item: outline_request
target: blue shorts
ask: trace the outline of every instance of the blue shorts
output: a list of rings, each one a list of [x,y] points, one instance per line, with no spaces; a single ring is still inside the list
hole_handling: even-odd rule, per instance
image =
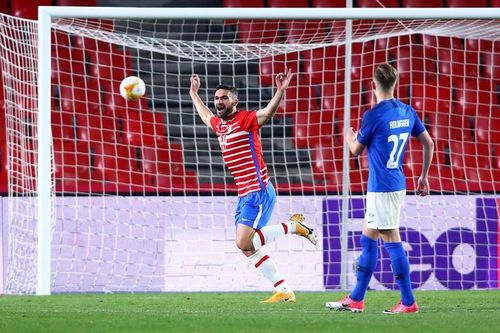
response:
[[[235,216],[236,224],[243,224],[258,230],[267,225],[271,217],[276,199],[276,192],[271,182],[269,181],[266,189],[250,193],[244,197],[239,198]]]

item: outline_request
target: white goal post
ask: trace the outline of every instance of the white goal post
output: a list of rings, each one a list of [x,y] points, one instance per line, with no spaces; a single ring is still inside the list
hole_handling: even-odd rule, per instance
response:
[[[51,31],[54,19],[75,18],[98,19],[235,19],[313,20],[477,20],[500,19],[500,8],[414,8],[390,8],[385,9],[351,8],[262,8],[249,10],[248,8],[118,8],[96,7],[43,7],[39,7],[38,32],[38,123],[37,203],[38,213],[37,220],[38,250],[37,261],[37,283],[36,294],[41,295],[49,295],[51,291],[51,233],[54,216],[53,207],[52,159],[51,146],[52,142],[51,125],[51,99],[52,95],[51,84]],[[342,225],[346,226],[349,220],[348,207],[350,195],[348,177],[349,172],[348,151],[344,148],[343,154],[344,166],[343,174],[344,178],[342,196]],[[351,102],[350,86],[346,85],[344,100],[345,112],[343,126],[345,131],[350,126]],[[345,61],[344,71],[346,82],[350,82],[350,64],[351,52],[349,38],[346,38]],[[342,288],[346,289],[347,260],[342,260]],[[344,251],[343,256],[347,251],[347,227],[342,227],[341,239]],[[347,23],[346,34],[350,35],[351,26]],[[497,29],[496,38],[497,42],[499,38]],[[494,189],[493,194],[499,195]]]

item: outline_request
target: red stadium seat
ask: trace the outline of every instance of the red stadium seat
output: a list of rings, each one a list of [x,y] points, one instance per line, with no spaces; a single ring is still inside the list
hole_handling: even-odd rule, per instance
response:
[[[334,149],[342,149],[342,146],[335,148],[332,146],[332,142],[328,141],[325,141],[314,144],[311,148],[311,153],[313,173],[314,179],[320,181],[328,181],[329,177],[328,175],[334,172],[342,172],[342,159],[336,159]]]
[[[2,108],[0,108],[0,145],[5,143],[6,141],[6,134],[5,117],[5,110]],[[0,88],[2,88],[1,85]],[[1,163],[0,165],[1,167]]]
[[[475,138],[477,143],[492,144],[500,144],[500,111],[497,106],[497,108],[492,108],[490,112],[483,111],[478,113],[474,118],[474,124],[475,122],[474,130]]]
[[[143,166],[145,171],[153,174],[174,175],[180,176],[184,175],[183,156],[181,147],[174,145],[172,150],[169,145],[160,147],[142,147],[143,161]]]
[[[322,137],[326,136],[330,136],[334,144],[342,144],[343,140],[342,135],[343,130],[344,106],[343,85],[339,84],[326,84],[321,86],[321,96],[319,100],[321,101],[321,119],[320,132]]]
[[[492,186],[493,178],[492,180],[490,153],[489,154],[490,146],[488,145],[479,145],[477,146],[472,143],[465,143],[455,142],[450,145],[450,160],[454,174],[462,175],[460,171],[463,171],[464,176],[465,188],[468,191],[490,191],[494,188]]]
[[[478,51],[479,49],[480,42],[478,39],[474,39],[468,38],[466,39],[464,39],[464,50],[471,51]]]
[[[280,105],[283,111],[284,115],[290,115],[294,116],[298,112],[306,112],[309,110],[314,110],[318,109],[316,102],[316,95],[312,86],[300,85],[298,86],[289,86],[285,93]]]
[[[337,64],[337,46],[329,46],[331,47],[320,48],[309,50],[302,53],[304,59],[303,60],[304,71],[308,77],[307,81],[313,84],[321,84],[334,82],[337,76],[344,72],[344,68]]]
[[[449,145],[449,152],[450,162],[454,178],[457,179],[463,179],[465,175],[465,169],[469,168],[488,167],[488,161],[484,159],[478,159],[478,157],[475,144],[471,142],[467,142],[451,141]]]
[[[479,74],[481,70],[481,55],[478,50],[469,49],[465,49],[464,52],[465,64],[465,68],[466,78],[474,79],[478,78]]]
[[[464,51],[461,49],[452,49],[440,48],[437,52],[437,63],[438,75],[440,80],[445,78],[453,82],[457,82],[461,80],[466,77],[467,73],[465,73],[465,64]]]
[[[324,128],[330,127],[330,129],[320,131],[323,133],[334,133],[334,140],[339,139],[338,143],[343,145],[343,127],[345,95],[343,82],[338,82],[340,83],[322,85],[321,96],[322,119],[326,119],[326,122],[322,121],[321,127]],[[352,82],[350,95],[351,97],[351,121],[350,126],[357,128],[359,127],[363,113],[375,104],[375,100],[371,90],[358,81],[356,82]],[[325,118],[322,114],[326,112],[332,112],[333,114]],[[331,128],[331,123],[327,122],[333,122],[333,128]]]
[[[143,147],[142,149],[144,168],[145,173],[154,175],[153,180],[155,185],[159,191],[170,191],[174,189],[183,190],[197,187],[197,180],[193,172],[187,172],[184,168],[182,147],[178,144],[169,144],[169,145],[157,148],[149,147]]]
[[[120,183],[126,185],[131,183],[131,172],[137,170],[135,159],[132,159],[132,152],[130,147],[120,144],[103,142],[91,145],[93,152],[94,162],[93,166],[97,169],[104,175],[106,180],[115,184]]]
[[[474,166],[479,169],[491,169],[493,165],[492,162],[493,162],[492,158],[493,154],[493,147],[494,145],[475,142],[475,148],[476,154],[474,157],[474,163],[472,164],[473,168]]]
[[[357,3],[357,7],[366,8],[364,7],[373,8],[396,7],[399,7],[399,0],[380,0],[376,1],[370,0],[358,0]]]
[[[52,30],[52,44],[56,46],[63,46],[67,47],[71,46],[71,35],[65,32],[57,30]]]
[[[447,143],[451,140],[471,140],[471,126],[469,122],[469,118],[458,115],[435,112],[428,115],[429,126],[428,130],[432,138],[437,142],[443,142]]]
[[[500,144],[495,144],[497,145],[493,145],[491,150],[490,151],[492,155],[493,165],[492,163],[492,168],[495,170],[500,170]],[[498,179],[496,180],[500,182],[500,179]]]
[[[433,138],[435,144],[434,157],[432,162],[435,166],[430,168],[429,178],[431,190],[442,192],[452,192],[464,187],[464,182],[460,179],[453,178],[449,158],[449,150],[447,142],[441,142],[437,141]],[[420,149],[420,144],[413,139],[409,143],[416,149]]]
[[[401,47],[413,47],[414,45],[418,45],[416,35],[402,35],[402,36],[383,38],[377,38],[374,43],[374,61],[376,65],[386,62],[395,63],[397,59],[398,55],[398,49]]]
[[[74,133],[75,129],[74,124],[74,116],[73,114],[60,111],[52,110],[51,115],[51,122],[52,134],[55,139],[74,139]]]
[[[38,6],[52,6],[52,0],[34,0],[27,4],[25,0],[10,0],[11,6],[11,13],[13,16],[22,17],[22,18],[36,20],[38,17]]]
[[[368,170],[366,169],[351,169],[349,173],[350,183],[350,188],[353,193],[358,193],[365,192],[367,189],[368,177]]]
[[[256,0],[258,1],[250,0],[223,0],[223,7],[265,7],[264,4],[264,0]]]
[[[424,54],[426,59],[434,59],[437,57],[437,53],[438,49],[444,49],[448,50],[452,49],[457,50],[462,50],[462,44],[461,39],[457,38],[437,36],[424,34],[422,37],[422,44],[424,48]]]
[[[86,55],[91,56],[93,52],[108,53],[111,51],[111,44],[98,40],[91,38],[75,35],[73,38],[73,46],[76,48],[82,49]]]
[[[413,145],[413,148],[411,143],[405,152],[403,165],[404,167],[404,173],[406,177],[407,186],[407,190],[414,191],[417,189],[417,180],[421,173],[423,162],[423,151],[420,145],[417,149],[418,144]]]
[[[316,95],[312,86],[299,86],[297,87],[289,87],[281,104],[284,112],[292,115],[294,124],[292,129],[295,146],[298,148],[305,148],[310,147],[315,143],[319,142],[320,136],[320,126],[321,114],[316,103]]]
[[[371,94],[371,89],[368,87],[371,87],[371,81],[368,83],[363,84],[363,82],[359,81],[353,81],[351,85],[351,106],[354,108],[358,108],[363,107],[363,109],[365,104],[366,104],[366,100],[365,96],[369,89]],[[343,87],[345,85],[341,84],[339,86]]]
[[[407,83],[420,82],[424,81],[424,78],[430,80],[435,80],[435,71],[436,65],[434,60],[429,58],[425,58],[424,54],[423,47],[419,45],[403,45],[405,46],[400,46],[394,54],[396,59],[395,64],[399,74],[399,83]]]
[[[320,90],[321,95],[320,99],[322,104],[321,103],[321,108],[322,112],[340,112],[343,116],[344,110],[344,86],[341,82],[336,84],[327,84],[321,85],[321,92]]]
[[[294,119],[293,134],[295,147],[300,149],[307,148],[311,147],[319,142],[321,138],[320,130],[321,112],[316,108],[312,108],[307,111],[299,111],[295,114]]]
[[[0,114],[5,115],[4,105],[5,105],[4,95],[4,91],[3,80],[0,80]],[[1,67],[0,69],[0,77],[3,77]],[[3,128],[5,128],[4,126]]]
[[[452,49],[450,48],[457,49],[462,49],[462,41],[460,38],[454,37],[437,36],[433,35],[428,35],[424,34],[423,36],[422,34],[422,45],[426,48],[434,47],[435,48],[443,48]]]
[[[56,184],[62,182],[67,179],[77,180],[79,175],[84,173],[90,166],[90,157],[88,147],[87,145],[76,145],[71,141],[66,140],[64,141],[54,141],[54,172]]]
[[[480,112],[484,113],[489,111],[491,105],[496,105],[497,103],[496,91],[495,91],[491,81],[487,80],[462,80],[455,83],[455,105],[458,113],[467,115],[474,116]]]
[[[345,0],[312,0],[312,7],[327,8],[344,8],[346,4]]]
[[[487,0],[445,0],[446,6],[447,7],[451,8],[456,7],[487,7]]]
[[[411,99],[410,103],[419,113],[423,117],[427,117],[431,114],[438,112],[445,114],[451,113],[452,98],[451,91],[451,87],[444,84],[439,87],[437,81],[429,80],[424,82],[414,82],[411,86],[411,90],[410,95]]]
[[[144,110],[142,111],[129,111],[126,115],[124,122],[125,142],[133,146],[156,146],[159,144],[166,144],[166,136],[165,132],[163,114],[156,112],[152,112]]]
[[[308,7],[308,0],[267,0],[267,6],[270,7]]]
[[[100,114],[101,110],[101,97],[97,80],[90,80],[88,81],[77,81],[64,83],[60,85],[59,90],[61,109],[64,111],[79,114],[86,114],[90,113],[95,114]]]
[[[410,99],[410,104],[417,112],[421,118],[421,120],[424,120],[424,113],[437,110],[435,101],[436,97],[436,89],[432,89],[429,94],[425,91],[428,86],[422,83],[416,83],[411,86]],[[429,101],[434,101],[429,105],[428,106]],[[429,95],[433,93],[435,95]]]
[[[356,80],[367,81],[371,81],[375,69],[374,58],[374,53],[373,44],[369,43],[353,43],[352,46],[351,78],[354,82]]]
[[[2,195],[8,191],[8,158],[6,145],[3,141],[1,144],[0,142],[0,192]]]
[[[316,145],[312,150],[313,168],[314,176],[317,181],[322,181],[326,180],[328,184],[333,186],[329,186],[329,190],[338,192],[342,190],[343,180],[343,164],[342,160],[343,152],[343,145],[336,145],[329,141],[325,141]]]
[[[490,125],[493,119],[491,119],[489,113],[484,113],[482,112],[474,117],[474,133],[476,142],[486,144],[490,143],[490,132],[495,131],[499,127],[491,128]],[[498,125],[496,126],[500,125],[500,120]]]
[[[490,3],[490,7],[500,7],[500,0],[490,0],[489,3]]]
[[[122,132],[119,132],[117,123],[113,117],[105,115],[89,114],[79,114],[76,116],[77,132],[77,139],[84,142],[89,142],[92,144],[98,144],[104,142],[112,143],[120,141]]]
[[[90,73],[93,77],[97,77],[104,84],[108,84],[111,82],[116,81],[121,82],[122,79],[128,76],[132,75],[132,60],[128,51],[117,49],[113,49],[112,52],[104,52],[98,51],[89,53],[90,67]]]
[[[15,192],[21,193],[26,189],[35,189],[37,180],[36,175],[37,169],[35,145],[29,139],[24,146],[14,145],[9,145],[8,160],[6,159],[7,153],[3,153],[4,158],[3,162],[9,175],[9,188]]]
[[[485,78],[495,80],[498,84],[500,81],[500,42],[493,43],[489,41],[481,41],[480,46],[480,54],[482,69],[481,71]]]
[[[478,192],[482,193],[487,192],[498,191],[498,187],[500,174],[500,170],[490,169],[478,169],[468,168],[465,172],[465,177],[467,190],[471,192]]]
[[[104,173],[103,175],[102,171],[93,167],[85,169],[82,173],[78,175],[78,179],[72,183],[71,179],[64,179],[62,184],[56,187],[56,191],[85,193],[87,192],[97,194],[102,194],[106,193],[106,187]],[[112,186],[109,186],[111,192],[116,192]]]
[[[60,6],[96,6],[97,2],[97,0],[57,0],[57,5]]]
[[[0,3],[0,12],[3,13],[8,13],[9,11],[8,1],[6,0],[1,0]]]
[[[277,73],[284,72],[285,67],[291,69],[294,74],[293,79],[292,77],[291,85],[296,85],[298,78],[300,69],[299,66],[299,55],[296,51],[292,53],[282,54],[272,57],[264,58],[260,59],[259,66],[260,81],[262,85],[269,86],[275,85],[275,77]]]
[[[86,79],[85,58],[83,51],[80,49],[72,49],[68,46],[59,44],[58,46],[52,45],[52,56],[51,60],[52,64],[52,70],[51,74],[52,82],[58,84],[64,84],[65,83],[70,84],[76,81],[82,81]]]
[[[443,1],[441,0],[401,0],[401,7],[413,8],[424,7],[443,7]]]

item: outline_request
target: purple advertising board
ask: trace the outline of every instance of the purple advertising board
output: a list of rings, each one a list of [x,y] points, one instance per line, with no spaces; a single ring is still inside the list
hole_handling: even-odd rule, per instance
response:
[[[427,289],[457,289],[498,288],[498,246],[497,242],[498,228],[497,199],[492,198],[457,196],[429,198],[426,204],[418,204],[422,198],[410,196],[406,199],[401,219],[401,235],[409,258],[412,284],[414,288]],[[342,199],[323,199],[323,207],[324,289],[340,289],[341,262],[334,259],[340,256],[341,246],[340,235],[341,237]],[[349,276],[350,286],[355,282],[355,264],[361,250],[360,241],[361,229],[365,202],[363,198],[354,198],[349,201],[348,224],[348,250],[350,255]],[[388,255],[381,245],[379,248],[379,259],[370,287],[377,289],[397,289],[391,269]],[[418,208],[426,210],[419,213]],[[352,220],[358,223],[351,224]],[[431,219],[426,216],[435,217]]]

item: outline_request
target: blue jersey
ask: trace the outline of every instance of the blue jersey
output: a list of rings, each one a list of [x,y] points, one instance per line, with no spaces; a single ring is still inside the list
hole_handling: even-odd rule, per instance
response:
[[[405,150],[408,144],[410,134],[414,136],[419,135],[426,130],[415,110],[411,107],[395,99],[390,99],[381,102],[371,109],[364,113],[361,126],[357,136],[359,142],[367,147],[368,151],[369,165],[368,192],[389,192],[398,191],[406,189],[406,180],[402,168]]]

